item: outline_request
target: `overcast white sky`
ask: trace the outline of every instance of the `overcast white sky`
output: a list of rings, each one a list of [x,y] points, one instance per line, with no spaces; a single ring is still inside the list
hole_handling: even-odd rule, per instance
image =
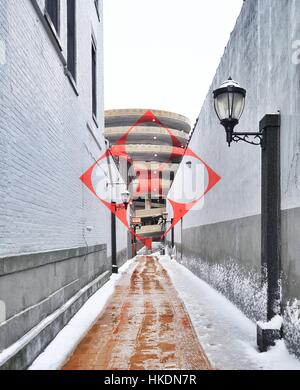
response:
[[[105,81],[105,108],[137,108],[170,110],[188,116],[194,124],[198,115],[236,20],[240,12],[243,0],[104,0]]]

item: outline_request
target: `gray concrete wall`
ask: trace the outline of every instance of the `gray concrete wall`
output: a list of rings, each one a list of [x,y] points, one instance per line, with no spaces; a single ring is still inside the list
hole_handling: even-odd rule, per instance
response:
[[[81,305],[74,307],[71,303],[68,310],[63,307],[78,294],[82,305],[86,300],[89,294],[85,296],[84,288],[91,283],[93,293],[107,281],[111,273],[111,265],[106,252],[106,244],[101,246],[77,248],[65,250],[10,257],[0,259],[1,268],[0,275],[0,297],[6,304],[6,315],[8,319],[0,325],[0,351],[5,350],[31,331],[57,311],[61,310],[65,317],[69,319],[74,315]],[[41,351],[35,344],[46,345],[45,340],[49,342],[61,328],[56,324],[56,333],[51,330],[50,336],[46,331],[43,336],[39,332],[31,337],[27,335],[28,339],[18,353],[9,355],[9,359],[3,359],[0,353],[0,367],[9,364],[9,368],[26,368]],[[27,353],[24,358],[24,351],[31,346],[32,354]],[[55,322],[56,317],[49,319],[49,327]],[[61,323],[65,325],[66,321]]]
[[[300,2],[296,0],[246,0],[244,4],[200,113],[198,123],[191,141],[190,147],[222,177],[221,181],[205,198],[203,206],[200,210],[192,211],[184,220],[184,229],[182,239],[179,225],[176,230],[177,241],[183,244],[183,253],[194,253],[190,257],[198,259],[198,269],[207,265],[224,265],[229,258],[241,268],[252,269],[254,273],[260,266],[260,233],[261,153],[260,148],[241,143],[234,145],[229,149],[225,141],[225,133],[214,113],[212,91],[230,76],[247,89],[246,110],[236,131],[258,131],[259,120],[267,113],[275,113],[280,110],[282,117],[281,144],[282,226],[282,260],[284,275],[283,295],[285,303],[300,298],[300,276],[299,239],[300,213],[300,189],[299,185],[300,169],[299,159],[300,153],[300,62],[299,57],[300,23]]]
[[[24,255],[0,259],[2,269],[0,273],[1,278],[0,293],[2,300],[6,302],[6,314],[8,319],[0,328],[0,350],[4,349],[16,341],[46,317],[65,303],[76,293],[86,285],[106,271],[110,270],[110,265],[107,260],[106,245],[87,248],[86,247],[60,251],[40,253],[33,255]]]
[[[183,221],[183,251],[184,255],[196,256],[201,247],[201,254],[204,259],[211,263],[215,262],[222,263],[232,259],[236,259],[245,267],[249,269],[254,269],[260,272],[260,265],[255,259],[260,259],[260,216],[250,216],[252,217],[231,220],[213,224],[189,228],[185,228],[185,224]]]

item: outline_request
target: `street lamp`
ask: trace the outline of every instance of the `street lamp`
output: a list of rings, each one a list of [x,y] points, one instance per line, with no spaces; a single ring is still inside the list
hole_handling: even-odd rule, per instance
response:
[[[218,89],[214,91],[214,105],[216,113],[221,123],[224,127],[229,137],[233,131],[234,127],[238,124],[243,112],[245,105],[246,90],[242,88],[237,82],[233,81],[230,76],[229,79],[222,84]]]
[[[168,212],[163,212],[162,216],[163,214],[163,219],[166,223],[168,216]]]
[[[123,203],[124,205],[126,210],[127,210],[130,200],[130,198],[131,196],[129,191],[127,190],[121,193],[122,204]]]
[[[166,225],[168,221],[167,220],[168,216],[168,212],[163,212],[162,217],[161,219],[160,217],[159,223],[162,227],[162,230],[165,234],[166,229]],[[164,233],[163,241],[163,245],[162,252],[161,250],[162,255],[165,255],[166,253],[165,246],[166,248],[166,236]]]
[[[137,238],[136,234],[137,230],[142,228],[142,221],[140,217],[131,217],[131,228],[133,231],[132,243],[133,247],[132,253],[133,257],[137,255]]]
[[[112,262],[112,273],[117,274],[118,274],[117,255],[117,250],[116,229],[116,214],[119,210],[123,210],[127,211],[130,200],[131,195],[129,191],[125,189],[121,194],[122,205],[118,205],[116,201],[112,201],[113,211],[111,214],[111,240]]]
[[[280,246],[281,236],[280,232],[281,226],[280,218],[281,212],[281,192],[280,169],[280,113],[265,115],[259,124],[259,132],[247,133],[235,133],[234,129],[238,124],[245,107],[246,90],[230,78],[217,89],[213,93],[215,110],[220,122],[224,126],[227,136],[227,142],[229,146],[234,142],[242,141],[249,144],[261,146],[262,153],[261,194],[261,252],[262,278],[263,282],[267,283],[267,321],[270,322],[276,315],[281,314],[281,293],[280,289],[281,281],[281,250]],[[257,340],[259,348],[264,353],[269,347],[274,345],[276,340],[280,339],[282,334],[282,329],[271,329],[272,327],[266,324],[257,326]]]
[[[238,125],[244,110],[245,106],[246,90],[239,85],[235,80],[234,82],[230,76],[229,79],[223,83],[220,87],[213,92],[214,98],[214,105],[215,111],[220,121],[226,132],[226,139],[230,148],[232,142],[237,142],[241,140],[250,144],[263,146],[263,133],[234,133],[234,128]],[[250,141],[248,137],[254,137],[254,141]]]

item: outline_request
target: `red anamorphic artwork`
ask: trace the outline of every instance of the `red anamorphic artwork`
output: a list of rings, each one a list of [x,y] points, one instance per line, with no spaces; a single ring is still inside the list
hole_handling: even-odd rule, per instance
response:
[[[136,127],[146,123],[154,123],[166,131],[170,137],[172,146],[169,158],[169,163],[171,163],[176,159],[186,156],[193,158],[204,166],[207,174],[207,185],[203,193],[199,193],[198,197],[190,202],[177,202],[171,199],[167,198],[167,202],[169,202],[173,210],[173,222],[166,232],[162,235],[161,239],[173,228],[177,225],[180,221],[199,201],[203,199],[208,193],[221,179],[219,175],[195,153],[188,147],[182,149],[182,144],[178,138],[174,135],[172,131],[163,125],[160,121],[151,111],[147,111],[139,120],[135,122],[133,126],[129,128],[127,132],[108,150],[82,175],[80,179],[84,184],[92,193],[96,197],[118,218],[131,233],[149,249],[152,247],[152,239],[142,237],[135,233],[128,222],[127,217],[127,212],[122,205],[109,202],[102,198],[95,190],[92,180],[93,171],[100,163],[111,156],[126,160],[131,167],[134,162],[125,149],[128,142],[128,138],[130,134]],[[161,182],[161,174],[167,166],[168,162],[161,163],[156,175],[149,175],[146,171],[137,176],[138,183],[136,191],[132,196],[134,198],[146,192],[151,193],[155,188],[160,194],[162,193]]]

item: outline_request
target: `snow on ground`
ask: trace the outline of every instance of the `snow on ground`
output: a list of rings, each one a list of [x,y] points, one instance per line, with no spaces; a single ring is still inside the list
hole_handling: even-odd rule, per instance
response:
[[[280,341],[266,353],[259,353],[256,346],[256,325],[251,321],[235,306],[222,295],[196,276],[186,268],[175,261],[171,260],[169,256],[160,256],[160,262],[167,271],[187,309],[201,344],[211,362],[216,369],[223,370],[300,370],[300,361],[293,356],[289,354],[283,340]]]
[[[288,353],[284,341],[279,341],[276,346],[266,353],[259,353],[256,346],[256,325],[251,321],[235,306],[222,295],[192,273],[188,269],[174,261],[167,256],[160,256],[160,261],[168,272],[176,288],[188,311],[202,346],[214,367],[221,370],[300,370],[300,361]],[[116,283],[133,263],[133,259],[121,267],[119,275],[113,275],[110,280],[97,293],[93,295],[46,349],[36,360],[29,370],[55,370],[60,368],[98,318],[115,290]]]
[[[116,283],[134,262],[134,259],[127,262],[124,266],[119,269],[119,275],[113,274],[110,280],[89,299],[67,325],[49,345],[43,353],[37,358],[29,369],[30,370],[56,370],[61,368],[64,363],[92,326],[95,322],[105,307],[110,297],[111,297],[115,290]]]

